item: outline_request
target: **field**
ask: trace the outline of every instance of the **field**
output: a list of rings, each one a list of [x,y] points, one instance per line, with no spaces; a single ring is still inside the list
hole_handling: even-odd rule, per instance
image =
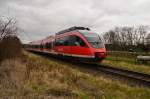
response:
[[[94,76],[87,72],[83,72],[78,69],[72,68],[71,64],[66,63],[42,57],[31,53],[26,52],[25,51],[23,56],[22,54],[22,58],[7,59],[1,63],[0,70],[1,79],[0,84],[0,97],[12,97],[28,99],[38,98],[42,99],[42,97],[52,99],[50,98],[55,99],[55,98],[60,99],[110,99],[149,99],[150,97],[150,89],[146,88],[135,87],[131,87],[125,84],[123,84],[118,81],[112,81],[111,79],[101,76]]]
[[[116,67],[130,70],[139,72],[146,73],[150,74],[150,64],[148,63],[140,63],[136,61],[136,57],[133,55],[129,54],[125,55],[121,53],[121,54],[112,53],[108,53],[107,57],[106,58],[103,62],[103,64],[110,65],[114,67]]]

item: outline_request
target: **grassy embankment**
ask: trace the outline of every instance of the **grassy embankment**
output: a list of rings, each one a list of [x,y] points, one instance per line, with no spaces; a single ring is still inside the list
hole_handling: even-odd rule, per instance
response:
[[[146,73],[150,74],[150,64],[148,63],[146,64],[142,63],[138,63],[136,60],[136,56],[129,54],[123,54],[117,53],[119,54],[113,53],[108,53],[107,57],[106,58],[103,62],[103,64],[110,65],[114,67],[116,67],[130,70],[140,72]]]
[[[20,96],[28,97],[28,98],[48,97],[53,99],[57,98],[66,99],[66,98],[71,99],[69,98],[78,99],[150,99],[150,89],[145,88],[131,87],[128,86],[120,83],[119,82],[108,79],[101,76],[94,76],[90,74],[74,69],[69,64],[61,62],[54,61],[47,58],[44,58],[40,56],[25,52],[22,58],[9,59],[2,61],[0,68],[1,81],[0,84],[0,97],[9,96],[15,96],[21,98]]]

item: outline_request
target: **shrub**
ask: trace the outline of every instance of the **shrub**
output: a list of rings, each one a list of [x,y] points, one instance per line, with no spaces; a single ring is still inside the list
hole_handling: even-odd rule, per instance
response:
[[[1,60],[12,58],[17,57],[21,55],[21,43],[18,37],[14,36],[10,36],[6,38],[5,38],[1,41],[0,42],[0,61],[3,61]]]

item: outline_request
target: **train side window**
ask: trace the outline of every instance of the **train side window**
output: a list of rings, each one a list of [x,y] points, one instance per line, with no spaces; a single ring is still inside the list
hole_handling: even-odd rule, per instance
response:
[[[43,47],[41,43],[40,46],[41,50]]]
[[[69,36],[69,46],[76,46],[75,42],[76,40],[76,36]]]
[[[46,46],[45,44],[46,48],[51,48],[51,43],[49,42],[50,43],[46,43]]]
[[[73,46],[77,46],[86,47],[87,45],[86,44],[80,37],[76,36],[70,36],[70,45]]]
[[[50,42],[48,43],[47,44],[47,48],[50,48],[51,50],[52,46],[52,43]]]
[[[64,42],[62,38],[57,38],[55,44],[55,46],[63,46],[64,44],[63,45]]]
[[[51,50],[52,46],[52,43],[50,43],[52,42],[48,43],[48,48],[50,48]]]
[[[58,37],[55,41],[55,46],[59,46],[59,40]]]
[[[51,48],[53,48],[55,43],[53,40],[51,43]]]
[[[66,37],[58,38],[56,39],[55,46],[68,46],[69,44],[69,39],[67,35]]]
[[[84,41],[80,38],[76,36],[76,42],[78,42],[80,46],[85,47],[86,47],[86,45]]]
[[[69,46],[69,36],[66,36],[63,38],[64,42],[64,46]]]

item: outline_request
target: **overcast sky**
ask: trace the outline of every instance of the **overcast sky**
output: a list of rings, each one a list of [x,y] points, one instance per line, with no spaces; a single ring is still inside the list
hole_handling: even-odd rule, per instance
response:
[[[90,28],[99,33],[101,33],[109,30],[115,27],[116,26],[124,26],[145,25],[150,25],[150,0],[0,0],[0,16],[7,16],[15,18],[18,22],[19,29],[20,27],[24,32],[25,33],[20,33],[20,36],[23,42],[25,42],[40,39],[66,28],[73,26],[85,26]]]

